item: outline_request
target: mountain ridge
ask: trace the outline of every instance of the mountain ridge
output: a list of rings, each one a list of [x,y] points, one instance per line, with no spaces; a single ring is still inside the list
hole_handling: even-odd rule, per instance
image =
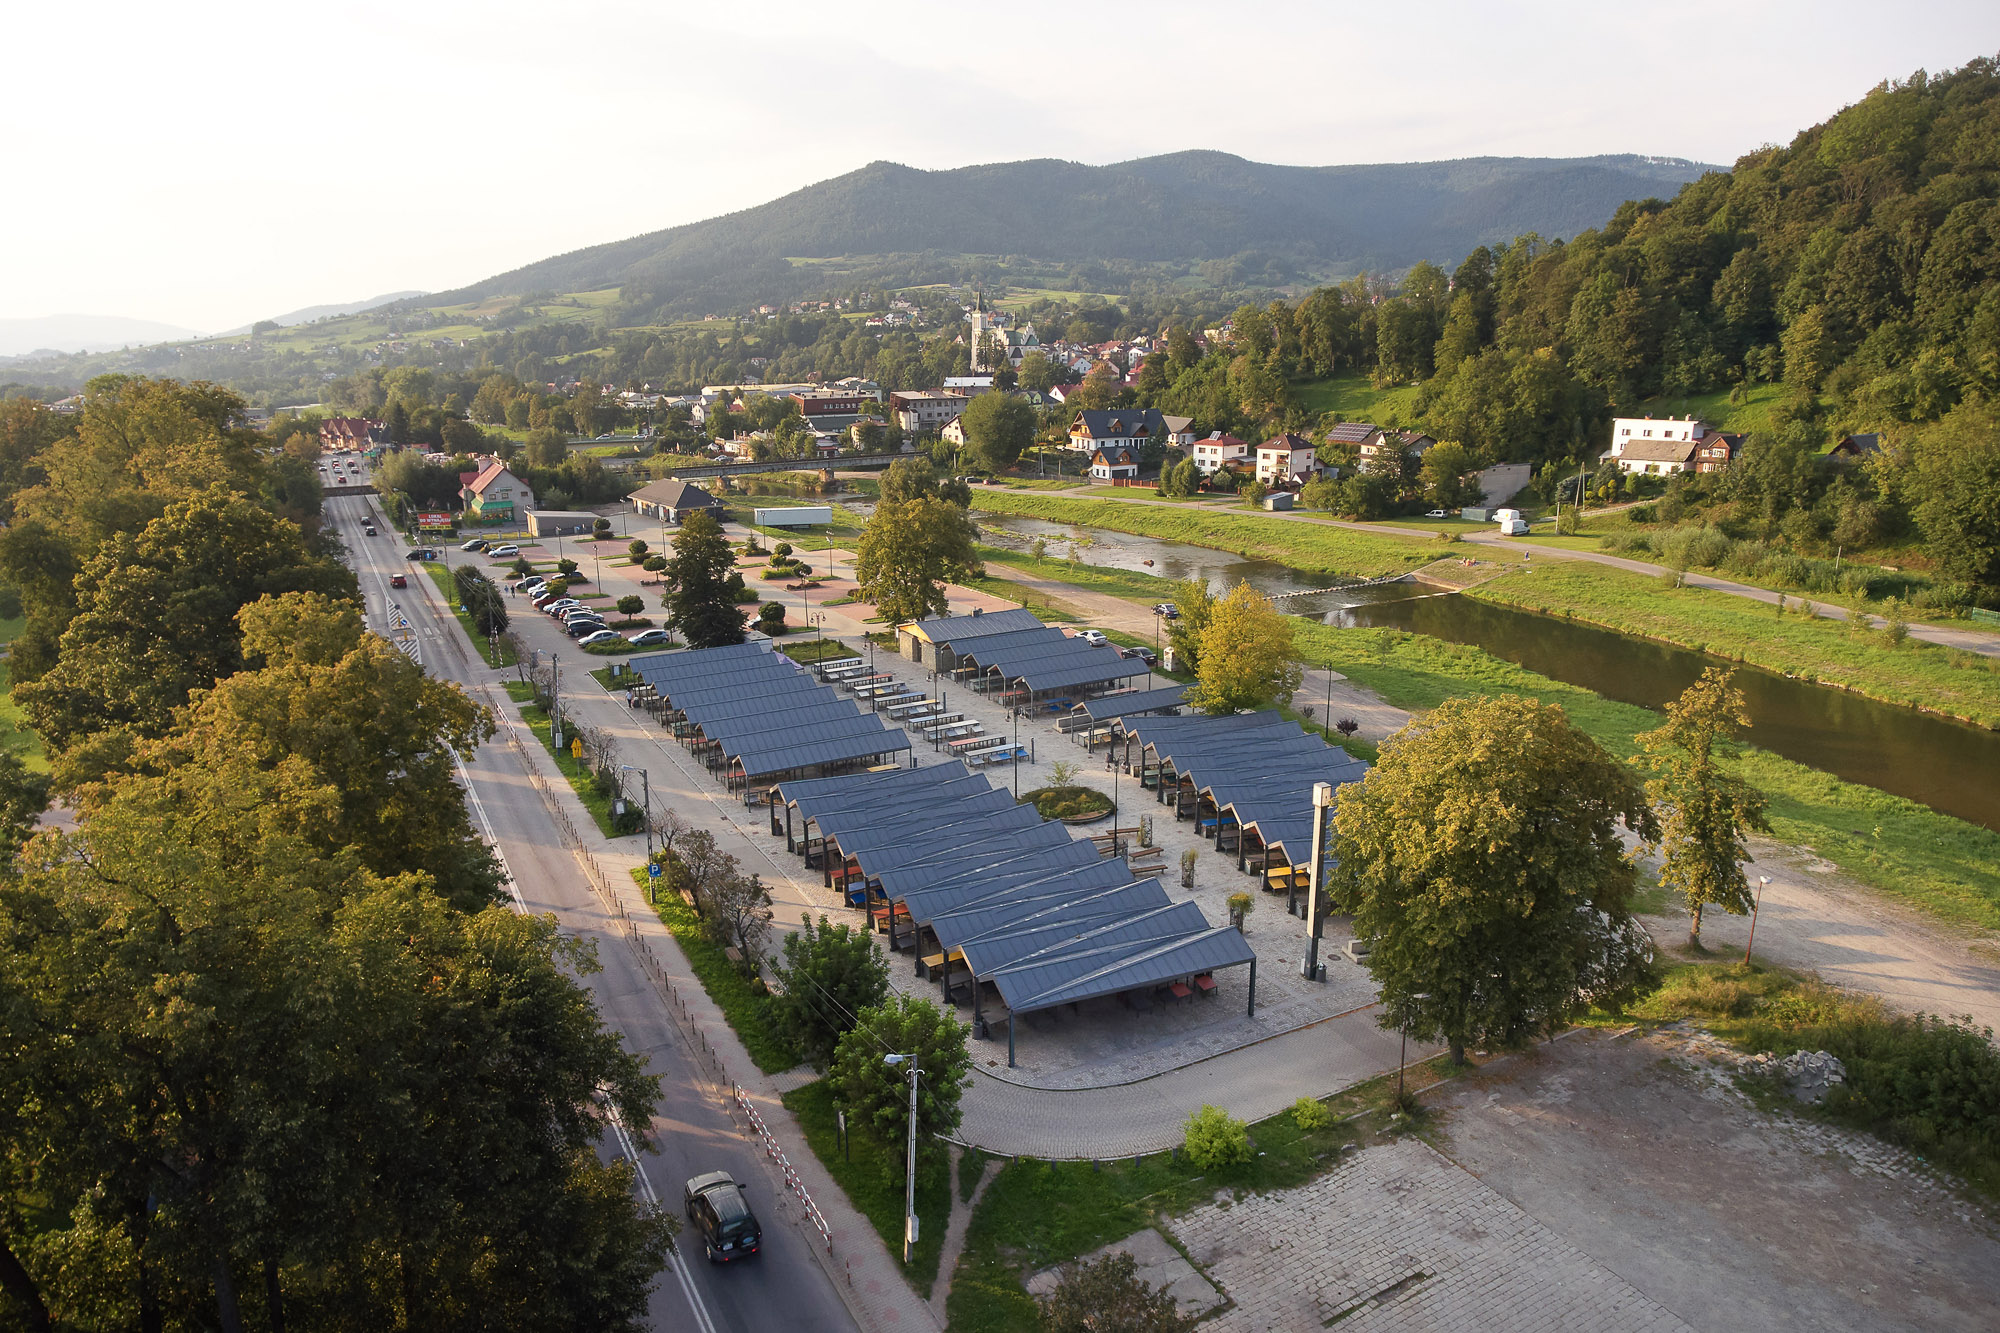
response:
[[[693,302],[783,298],[812,276],[788,283],[789,260],[908,254],[1008,255],[1062,263],[1197,263],[1252,254],[1314,276],[1334,271],[1399,271],[1422,259],[1455,264],[1470,249],[1533,230],[1553,239],[1601,225],[1628,199],[1667,196],[1716,166],[1629,153],[1577,158],[1476,157],[1425,162],[1303,167],[1259,163],[1218,150],[1193,149],[1102,166],[1045,158],[928,171],[882,160],[737,212],[550,256],[432,298],[445,303],[540,291],[625,289],[627,304],[685,313]]]

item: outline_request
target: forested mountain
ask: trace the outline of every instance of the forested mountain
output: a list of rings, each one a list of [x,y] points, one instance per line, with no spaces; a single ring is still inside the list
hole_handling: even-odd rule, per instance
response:
[[[1421,259],[1450,260],[1476,246],[1529,231],[1563,237],[1601,223],[1625,200],[1669,193],[1708,169],[1698,164],[1625,155],[1575,159],[1479,158],[1462,161],[1308,168],[1260,164],[1220,152],[1192,151],[1100,167],[1045,159],[926,172],[882,161],[745,211],[551,258],[439,297],[440,302],[504,294],[623,287],[631,313],[682,314],[814,290],[816,277],[786,259],[868,255],[1009,255],[1075,264],[1102,262],[1197,264],[1233,260],[1235,280],[1267,281],[1404,268]]]

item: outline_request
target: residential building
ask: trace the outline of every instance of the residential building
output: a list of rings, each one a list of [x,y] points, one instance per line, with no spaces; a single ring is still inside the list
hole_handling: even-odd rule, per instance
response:
[[[1845,435],[1828,450],[1828,457],[1837,462],[1844,463],[1858,462],[1870,457],[1878,456],[1883,452],[1879,433],[1858,433]]]
[[[532,490],[497,459],[488,459],[484,465],[461,489],[467,519],[478,522],[511,520],[536,506]]]
[[[907,435],[937,431],[962,413],[969,399],[961,394],[932,391],[905,391],[890,394],[889,409]]]
[[[877,402],[872,395],[836,390],[793,391],[787,396],[798,408],[802,416],[809,418],[835,415],[856,416],[873,407]]]
[[[1268,486],[1278,488],[1295,488],[1310,480],[1319,468],[1315,447],[1311,441],[1302,436],[1286,433],[1265,442],[1256,449],[1256,479]]]
[[[1193,429],[1193,417],[1162,414],[1161,419],[1166,431],[1166,442],[1170,447],[1187,448],[1195,443],[1196,435]]]
[[[383,422],[365,418],[334,417],[321,420],[319,438],[323,448],[338,450],[365,450],[387,439]]]
[[[980,375],[954,376],[944,378],[942,387],[945,392],[958,393],[970,399],[990,391],[994,388],[994,376],[987,374]]]
[[[1139,461],[1133,450],[1123,447],[1099,448],[1094,454],[1088,473],[1095,481],[1135,480],[1139,473]]]
[[[690,482],[677,478],[666,478],[646,485],[630,493],[628,498],[635,512],[667,523],[680,524],[689,514],[699,511],[719,512],[727,508],[720,498]]]
[[[1724,469],[1740,447],[1741,439],[1717,432],[1696,417],[1679,418],[1618,418],[1612,424],[1612,446],[1600,457],[1617,462],[1622,473],[1641,475],[1664,475],[1695,471],[1710,472]]]
[[[1154,408],[1079,410],[1069,430],[1067,448],[1074,451],[1093,454],[1100,448],[1121,447],[1141,451],[1150,447],[1167,447],[1170,434],[1165,416]]]
[[[1211,475],[1227,466],[1248,462],[1252,456],[1251,445],[1232,435],[1217,431],[1193,443],[1191,456],[1198,470],[1205,475]]]

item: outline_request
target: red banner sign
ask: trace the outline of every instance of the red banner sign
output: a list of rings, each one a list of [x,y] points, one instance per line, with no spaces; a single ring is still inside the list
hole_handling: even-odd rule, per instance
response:
[[[446,512],[419,512],[416,516],[418,528],[422,530],[449,530],[455,526],[453,514]]]

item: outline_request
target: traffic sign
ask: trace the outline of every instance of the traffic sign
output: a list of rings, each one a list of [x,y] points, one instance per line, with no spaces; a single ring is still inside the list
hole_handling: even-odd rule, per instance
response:
[[[570,749],[573,757],[579,759],[583,758],[583,744],[580,738],[573,738],[570,744]]]
[[[663,869],[656,861],[648,864],[648,874],[649,878],[658,878],[662,877]]]

